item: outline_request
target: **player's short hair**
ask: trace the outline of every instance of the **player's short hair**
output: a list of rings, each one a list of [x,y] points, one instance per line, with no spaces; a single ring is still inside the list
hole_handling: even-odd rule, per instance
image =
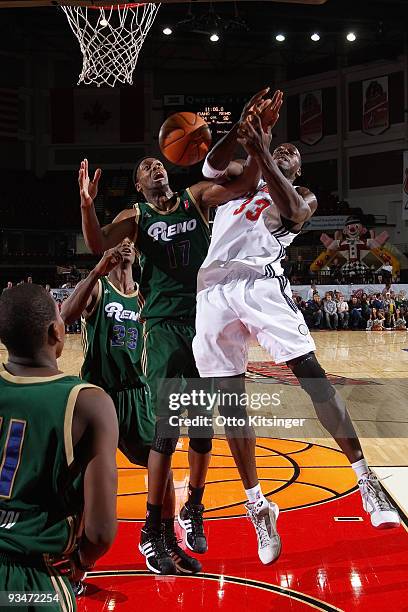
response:
[[[144,156],[140,158],[139,158],[136,162],[132,175],[133,184],[136,185],[137,181],[137,176],[139,168],[143,161],[150,158],[152,156]]]
[[[9,351],[15,355],[26,357],[31,357],[46,341],[48,328],[56,319],[56,305],[51,295],[41,286],[34,284],[23,284],[4,291],[0,298],[0,339]]]

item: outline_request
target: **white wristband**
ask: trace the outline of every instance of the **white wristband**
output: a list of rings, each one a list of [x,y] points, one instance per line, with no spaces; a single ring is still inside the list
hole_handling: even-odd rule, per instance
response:
[[[209,163],[207,157],[206,158],[203,165],[202,172],[202,173],[205,178],[212,179],[216,179],[226,175],[226,169],[222,170],[217,170],[212,167]]]

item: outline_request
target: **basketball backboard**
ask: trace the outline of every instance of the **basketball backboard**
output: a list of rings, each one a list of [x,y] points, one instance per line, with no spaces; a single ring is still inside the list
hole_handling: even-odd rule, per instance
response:
[[[0,0],[0,8],[36,7],[37,6],[59,6],[63,5],[78,6],[90,6],[92,7],[105,6],[113,4],[124,4],[125,2],[117,0]],[[273,2],[282,2],[296,4],[319,5],[325,4],[328,0],[267,0]],[[162,3],[173,3],[188,2],[191,0],[161,0]],[[198,2],[206,2],[209,0],[198,0]],[[160,3],[160,0],[152,0],[156,3]],[[214,0],[217,1],[226,1],[224,0]]]

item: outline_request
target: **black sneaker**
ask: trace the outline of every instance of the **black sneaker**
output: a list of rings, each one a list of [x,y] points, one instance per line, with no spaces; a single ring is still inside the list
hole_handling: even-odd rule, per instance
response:
[[[80,580],[76,582],[71,582],[71,587],[73,591],[76,598],[80,597],[84,592],[85,588],[83,583],[82,580]]]
[[[178,522],[184,531],[185,544],[191,551],[201,554],[207,553],[207,543],[203,525],[203,514],[204,508],[203,504],[195,505],[186,502],[178,516]]]
[[[173,560],[178,571],[187,574],[194,574],[201,571],[202,567],[201,563],[193,557],[188,555],[179,545],[180,540],[178,540],[174,532],[165,529],[163,524],[163,531],[162,529],[164,547],[166,552]]]
[[[173,560],[166,551],[165,551],[161,533],[143,528],[141,531],[141,537],[139,545],[139,551],[145,556],[147,568],[154,573],[163,575],[176,574],[177,572],[176,566]]]

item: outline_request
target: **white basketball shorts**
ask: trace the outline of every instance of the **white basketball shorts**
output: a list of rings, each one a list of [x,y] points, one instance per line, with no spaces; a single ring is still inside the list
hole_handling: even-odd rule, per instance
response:
[[[274,278],[240,278],[202,290],[197,296],[196,335],[193,341],[193,350],[196,363],[201,377],[217,377],[239,375],[246,371],[248,360],[248,347],[250,339],[255,339],[271,356],[276,363],[282,363],[316,350],[315,344],[305,323],[303,316],[294,303],[288,280],[284,276]]]

